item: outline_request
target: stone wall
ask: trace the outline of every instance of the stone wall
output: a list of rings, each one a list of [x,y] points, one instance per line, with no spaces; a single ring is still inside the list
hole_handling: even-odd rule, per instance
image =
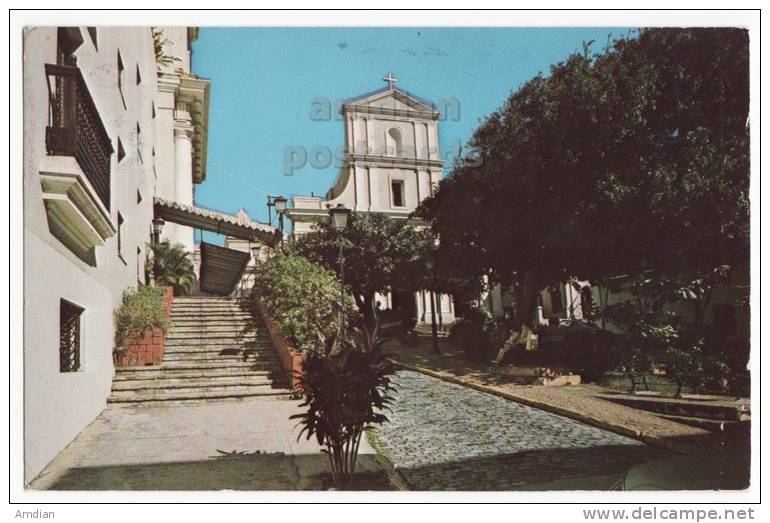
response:
[[[283,369],[288,375],[291,388],[295,389],[299,382],[300,377],[303,371],[302,363],[303,359],[301,355],[280,332],[280,327],[276,320],[272,317],[263,301],[255,294],[254,299],[268,331],[272,344],[278,355]]]

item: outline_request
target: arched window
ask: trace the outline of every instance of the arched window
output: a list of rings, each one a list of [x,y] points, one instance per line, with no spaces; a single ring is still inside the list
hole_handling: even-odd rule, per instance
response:
[[[402,135],[399,129],[394,127],[394,128],[389,129],[386,135],[386,146],[387,154],[391,156],[402,156],[403,152],[403,146]]]

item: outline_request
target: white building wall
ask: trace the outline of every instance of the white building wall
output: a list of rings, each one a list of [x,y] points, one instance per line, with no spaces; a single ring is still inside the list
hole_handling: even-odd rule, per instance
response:
[[[39,170],[46,153],[45,137],[48,118],[48,95],[44,64],[56,64],[57,31],[56,27],[33,27],[24,31],[24,233],[25,267],[24,339],[25,481],[29,483],[105,406],[113,375],[112,352],[114,344],[113,311],[119,306],[123,290],[144,277],[143,266],[151,231],[153,193],[156,186],[152,158],[152,149],[155,139],[152,104],[157,86],[155,59],[150,28],[97,28],[98,50],[85,27],[81,28],[83,42],[74,55],[116,152],[119,138],[127,155],[119,163],[115,152],[111,159],[111,186],[110,219],[117,228],[119,212],[123,219],[120,254],[117,233],[96,249],[96,267],[84,262],[50,232],[42,194]],[[59,373],[59,311],[61,298],[86,309],[81,318],[81,368],[78,372]],[[117,84],[117,52],[123,61],[122,96]],[[137,65],[141,82],[137,83]]]

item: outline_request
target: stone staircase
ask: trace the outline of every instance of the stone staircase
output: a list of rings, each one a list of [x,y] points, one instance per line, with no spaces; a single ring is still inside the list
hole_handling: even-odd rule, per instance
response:
[[[165,354],[161,366],[117,368],[109,403],[126,405],[184,403],[241,399],[252,397],[287,398],[291,396],[287,379],[261,318],[249,300],[197,296],[175,298],[172,306],[171,326],[167,332]]]

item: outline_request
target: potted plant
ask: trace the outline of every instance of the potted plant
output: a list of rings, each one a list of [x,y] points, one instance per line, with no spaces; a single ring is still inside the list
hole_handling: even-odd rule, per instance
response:
[[[169,312],[166,299],[167,289],[163,288],[140,285],[137,289],[129,288],[124,291],[121,304],[115,313],[116,332],[115,337],[116,348],[115,353],[115,366],[133,366],[156,365],[161,363],[165,347],[164,333],[168,326],[168,318]]]

